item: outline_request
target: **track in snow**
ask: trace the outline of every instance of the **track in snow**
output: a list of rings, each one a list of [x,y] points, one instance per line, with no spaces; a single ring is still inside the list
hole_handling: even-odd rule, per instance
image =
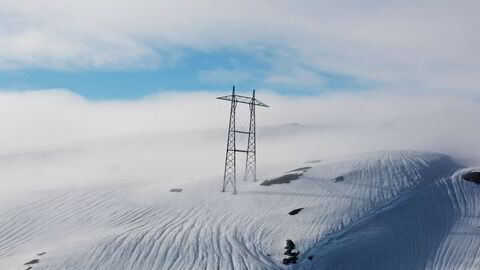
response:
[[[41,259],[32,269],[274,269],[282,268],[301,269],[452,269],[459,265],[465,269],[477,269],[476,254],[480,244],[479,231],[480,219],[476,211],[478,187],[460,179],[461,171],[454,174],[459,168],[449,157],[439,154],[410,151],[388,151],[311,163],[300,178],[288,184],[261,186],[260,183],[241,183],[239,195],[218,192],[219,179],[211,179],[193,184],[183,183],[181,193],[172,193],[166,185],[149,183],[83,188],[60,189],[26,194],[18,198],[8,200],[0,205],[0,269],[27,269],[23,264],[34,258]],[[292,239],[300,253],[298,264],[287,267],[281,264],[286,239]],[[290,210],[304,208],[296,215],[288,215]],[[40,257],[35,254],[43,251],[47,253]],[[342,175],[343,181],[332,181]]]

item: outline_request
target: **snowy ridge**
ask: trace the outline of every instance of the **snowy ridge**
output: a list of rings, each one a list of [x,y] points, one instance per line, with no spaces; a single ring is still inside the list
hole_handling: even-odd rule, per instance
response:
[[[314,167],[305,170],[300,178],[287,184],[261,186],[259,182],[239,182],[240,194],[218,193],[219,179],[208,179],[192,183],[175,183],[183,192],[171,193],[172,183],[149,183],[53,190],[31,193],[3,202],[0,207],[0,269],[27,269],[23,264],[33,259],[40,259],[38,263],[31,265],[35,269],[303,269],[477,269],[479,263],[475,260],[480,243],[480,218],[476,211],[478,187],[461,179],[462,170],[447,156],[433,153],[409,151],[385,151],[308,164]],[[288,266],[281,264],[286,239],[292,239],[300,253],[297,264]],[[288,215],[290,210],[303,208],[297,215]]]

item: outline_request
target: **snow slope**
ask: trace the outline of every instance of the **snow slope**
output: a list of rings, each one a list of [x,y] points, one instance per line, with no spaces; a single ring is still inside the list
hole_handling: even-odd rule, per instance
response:
[[[208,178],[193,182],[149,182],[91,187],[66,188],[18,194],[16,198],[2,199],[0,206],[0,269],[27,269],[26,263],[37,258],[40,262],[30,265],[34,269],[269,269],[479,269],[480,263],[476,256],[480,246],[480,218],[476,207],[480,189],[475,184],[461,180],[462,169],[447,156],[433,153],[410,151],[384,151],[305,164],[313,168],[292,172],[303,175],[289,183],[263,186],[258,182],[239,182],[239,195],[219,192],[221,178]],[[300,254],[297,264],[288,266],[282,264],[285,242],[288,238],[293,240]],[[168,192],[172,188],[183,188],[182,193]],[[289,215],[290,210],[305,208],[295,215]]]

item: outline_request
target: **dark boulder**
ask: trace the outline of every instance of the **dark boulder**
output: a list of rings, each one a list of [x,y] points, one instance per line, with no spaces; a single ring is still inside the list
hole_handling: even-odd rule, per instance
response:
[[[295,257],[287,257],[289,258],[284,258],[282,261],[283,264],[288,265],[292,264],[296,264],[297,260]]]
[[[299,213],[302,209],[305,209],[303,208],[299,208],[295,209],[289,212],[288,214],[291,215],[295,215]]]
[[[295,247],[295,245],[293,241],[289,239],[287,241],[286,239],[286,244],[285,248],[286,250],[290,250],[290,251],[294,249]]]
[[[30,261],[24,264],[24,265],[28,265],[35,264],[39,262],[39,259],[34,259]]]
[[[286,244],[285,248],[286,250],[284,254],[288,256],[282,260],[282,263],[286,265],[292,264],[296,264],[296,263],[299,253],[294,251],[295,247],[295,245],[292,240],[288,239],[287,241],[286,239]]]
[[[334,179],[333,180],[334,184],[335,183],[339,182],[344,181],[345,177],[344,179],[344,176],[339,176]]]
[[[479,183],[480,185],[480,172],[470,172],[463,174],[462,177],[465,180],[469,182],[472,182],[478,185]]]
[[[288,174],[272,179],[263,181],[261,184],[263,186],[270,186],[276,184],[287,184],[291,182],[292,181],[299,179],[303,174],[301,173],[290,173],[292,174]]]

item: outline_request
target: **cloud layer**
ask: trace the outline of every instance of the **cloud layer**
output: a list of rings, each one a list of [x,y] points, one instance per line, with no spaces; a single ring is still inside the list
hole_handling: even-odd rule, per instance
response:
[[[48,188],[76,185],[150,181],[175,183],[182,180],[211,176],[220,177],[224,158],[225,132],[229,108],[228,103],[216,100],[213,93],[165,93],[134,101],[88,101],[66,90],[44,90],[46,91],[0,92],[0,123],[3,128],[0,134],[0,181],[3,190],[23,188]],[[311,159],[318,159],[361,152],[394,149],[428,150],[450,154],[463,162],[479,165],[480,131],[478,124],[480,109],[477,101],[466,98],[427,94],[423,95],[397,94],[393,95],[385,92],[340,93],[317,97],[291,97],[278,95],[271,92],[259,91],[258,98],[269,104],[270,108],[258,108],[257,117],[259,134],[258,157],[261,177],[277,173]],[[239,128],[246,127],[247,119],[245,114],[238,119]],[[246,108],[239,106],[239,113],[247,113]],[[239,140],[240,147],[245,140]]]
[[[187,50],[213,51],[227,48],[239,50],[270,64],[266,81],[319,85],[323,80],[321,71],[348,75],[360,80],[398,91],[406,86],[421,90],[473,93],[478,92],[480,64],[480,39],[477,33],[480,23],[477,11],[480,7],[479,2],[472,0],[450,1],[375,1],[280,1],[170,1],[134,0],[110,1],[62,1],[58,0],[36,1],[3,1],[0,5],[0,69],[34,68],[73,69],[136,69],[166,67],[178,64]],[[206,79],[218,79],[218,77],[207,74]]]

